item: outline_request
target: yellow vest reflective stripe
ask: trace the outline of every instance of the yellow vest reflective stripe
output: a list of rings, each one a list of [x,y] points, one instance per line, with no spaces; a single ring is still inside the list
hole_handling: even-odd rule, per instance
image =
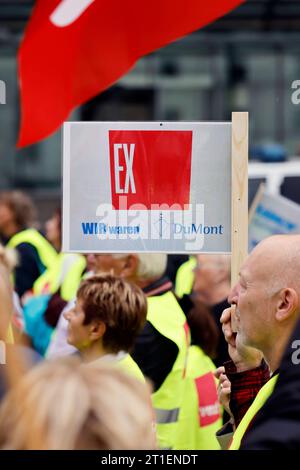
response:
[[[186,358],[188,349],[187,342],[187,337],[185,329],[186,318],[173,293],[170,291],[159,296],[147,297],[148,304],[147,319],[158,332],[175,343],[178,348],[178,354],[172,369],[159,389],[152,394],[152,399],[157,422],[157,436],[160,448],[173,448],[175,441],[178,424],[179,411],[184,397],[185,371]]]
[[[216,368],[212,361],[203,351],[200,347],[194,345],[189,348],[185,386],[184,399],[180,412],[178,430],[175,447],[176,450],[216,450],[220,449],[217,439],[215,434],[222,425],[221,410],[217,394],[217,382],[213,374]]]
[[[57,257],[57,253],[50,243],[35,229],[26,229],[12,236],[8,243],[7,242],[7,247],[11,248],[15,248],[22,243],[28,243],[32,245],[37,251],[40,259],[43,264],[47,269],[54,264]]]
[[[257,413],[263,406],[267,400],[271,395],[273,391],[278,378],[278,374],[276,374],[260,389],[255,399],[252,404],[247,411],[238,426],[234,434],[229,450],[238,450],[240,447],[241,441],[250,423]]]
[[[193,271],[197,264],[196,258],[193,255],[188,261],[184,263],[178,268],[176,276],[175,287],[175,292],[178,298],[182,298],[184,294],[189,295],[192,291],[194,280],[194,273]]]
[[[174,423],[178,421],[179,413],[180,409],[179,408],[171,409],[172,410],[155,408],[155,412],[156,422],[160,424]]]
[[[46,294],[54,294],[60,287],[60,295],[64,300],[69,301],[76,297],[76,293],[82,278],[82,275],[86,266],[86,262],[85,257],[79,254],[68,254],[60,253],[57,257],[55,263],[40,276],[34,283],[33,290],[35,295]]]
[[[116,362],[117,366],[118,367],[123,371],[129,375],[139,380],[140,381],[145,382],[145,380],[144,376],[142,372],[137,364],[129,354],[126,354],[123,358]]]

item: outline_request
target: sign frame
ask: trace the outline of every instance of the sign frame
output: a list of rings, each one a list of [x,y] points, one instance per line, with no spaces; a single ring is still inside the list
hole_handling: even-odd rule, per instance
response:
[[[231,263],[232,271],[232,283],[236,280],[238,275],[239,267],[247,255],[247,249],[248,243],[247,239],[248,229],[248,175],[247,171],[248,167],[248,113],[240,112],[234,112],[232,115],[232,121],[226,124],[231,124],[231,201],[231,253],[232,259]],[[63,182],[64,208],[64,215],[63,220],[64,228],[64,232],[66,240],[70,240],[68,230],[70,230],[69,221],[67,221],[67,212],[66,207],[70,207],[70,187],[71,183],[67,160],[65,157],[63,164],[64,178]],[[70,140],[70,123],[67,123],[64,132],[63,149],[66,154]],[[198,252],[208,253],[212,254],[225,253],[221,250],[211,251],[199,250]],[[68,241],[65,246],[69,252],[78,251],[70,249]],[[197,253],[197,250],[191,251],[185,250],[184,253]],[[173,123],[179,127],[181,123]],[[91,252],[89,249],[81,252]],[[117,249],[109,252],[119,252]],[[156,250],[152,252],[161,252]],[[216,122],[217,125],[222,123]],[[214,124],[210,122],[206,124]]]

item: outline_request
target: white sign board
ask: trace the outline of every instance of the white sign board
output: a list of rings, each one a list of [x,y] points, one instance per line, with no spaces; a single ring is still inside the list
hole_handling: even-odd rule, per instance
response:
[[[281,196],[273,195],[264,192],[258,202],[249,225],[249,252],[262,240],[267,237],[277,234],[285,234],[300,233],[300,206],[294,202]]]
[[[153,252],[186,253],[201,252],[214,253],[231,252],[231,123],[219,123],[115,122],[69,122],[64,124],[63,160],[63,251],[74,252],[118,252]]]

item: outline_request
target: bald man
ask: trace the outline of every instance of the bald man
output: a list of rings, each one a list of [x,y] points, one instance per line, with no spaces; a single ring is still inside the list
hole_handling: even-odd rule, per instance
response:
[[[229,346],[228,350],[233,363],[225,365],[225,370],[219,367],[218,372],[220,379],[220,395],[224,405],[228,407],[226,400],[230,393],[230,408],[236,427],[230,449],[239,449],[242,439],[251,425],[252,420],[271,394],[278,378],[278,370],[283,354],[300,313],[300,235],[279,235],[265,239],[254,249],[241,268],[238,282],[232,289],[228,298],[229,303],[235,308],[236,326],[236,332],[233,331],[231,323],[232,308],[224,311],[221,319],[224,334]]]

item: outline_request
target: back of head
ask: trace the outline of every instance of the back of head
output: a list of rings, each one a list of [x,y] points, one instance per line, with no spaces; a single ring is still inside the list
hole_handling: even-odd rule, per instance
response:
[[[256,274],[264,280],[267,290],[271,293],[286,287],[293,287],[300,295],[300,235],[275,235],[265,239],[256,246],[249,256],[247,263],[251,263],[251,267],[254,267]]]
[[[104,348],[113,353],[117,353],[121,351],[129,352],[132,348],[138,334],[145,324],[147,311],[147,301],[145,295],[137,285],[132,284],[121,278],[116,277],[110,274],[100,274],[88,278],[81,283],[77,293],[77,297],[82,303],[82,307],[85,314],[85,319],[84,324],[88,324],[95,320],[100,320],[105,324],[106,329],[102,339]]]
[[[111,368],[106,364],[100,364],[96,367],[81,366],[76,359],[59,361],[46,362],[32,370],[23,377],[17,387],[6,396],[0,408],[0,448],[21,450],[34,449],[64,450],[83,449],[108,450],[150,449],[154,447],[149,391],[145,385],[115,368]]]
[[[35,222],[37,213],[34,205],[30,197],[26,194],[20,191],[6,191],[0,193],[0,204],[6,205],[12,212],[14,216],[15,224],[20,228],[24,228],[32,226]]]
[[[167,264],[167,255],[160,253],[157,254],[153,253],[141,253],[137,255],[139,260],[138,268],[137,273],[137,277],[142,280],[152,280],[157,279],[163,276],[166,270]]]
[[[230,265],[231,259],[230,255],[224,254],[198,254],[196,258],[197,258],[197,267],[199,272],[203,272],[207,271],[211,272],[215,275],[221,274],[225,278],[230,279],[230,271],[231,267]]]

